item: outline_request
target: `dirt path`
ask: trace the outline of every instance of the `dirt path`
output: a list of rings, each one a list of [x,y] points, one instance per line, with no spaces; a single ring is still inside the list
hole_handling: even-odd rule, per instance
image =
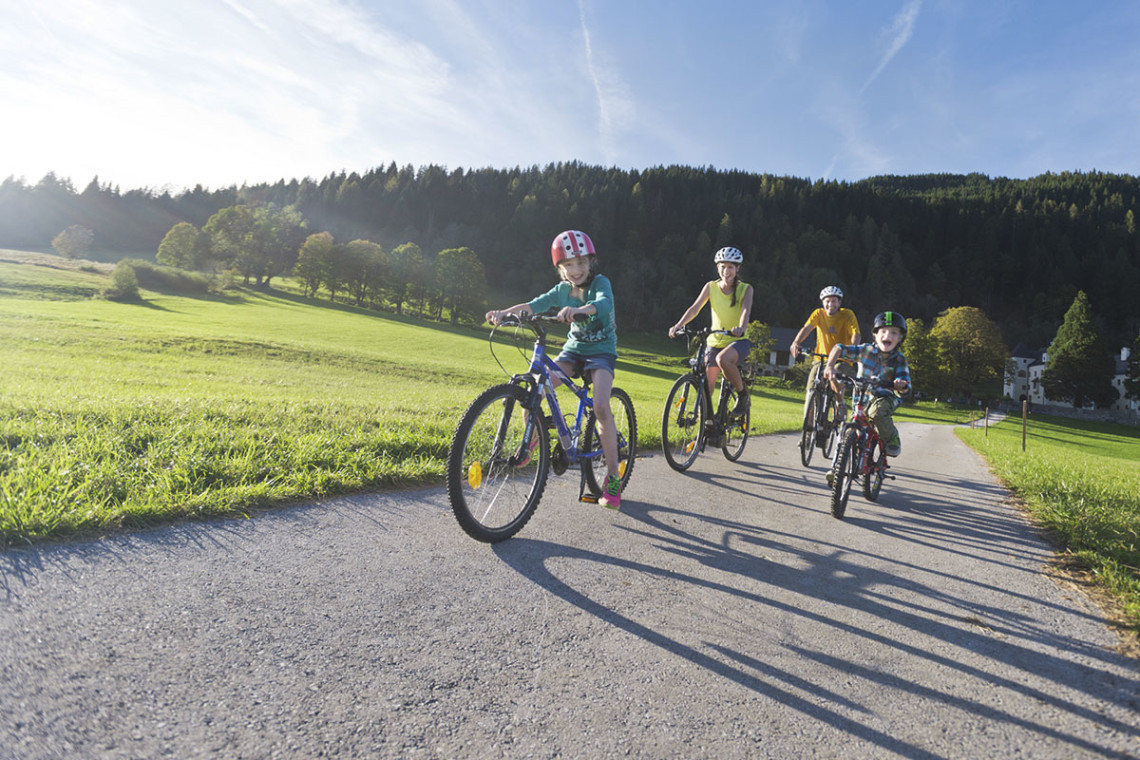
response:
[[[492,548],[472,541],[456,526],[442,489],[337,499],[240,520],[178,526],[94,541],[0,553],[0,758],[595,757],[804,758],[1135,757],[1140,746],[1140,668],[1113,651],[1117,643],[1095,604],[1045,574],[1051,552],[1009,505],[982,463],[946,427],[902,425],[905,450],[876,505],[854,494],[844,522],[829,515],[821,461],[803,469],[792,436],[754,438],[738,464],[707,452],[686,476],[671,472],[659,455],[639,461],[621,513],[575,502],[576,482],[554,478],[537,515],[518,537]]]

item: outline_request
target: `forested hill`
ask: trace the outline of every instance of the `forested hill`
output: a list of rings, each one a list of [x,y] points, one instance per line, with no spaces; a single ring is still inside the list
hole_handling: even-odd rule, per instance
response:
[[[674,321],[694,297],[701,282],[713,276],[712,253],[723,244],[739,246],[747,257],[742,277],[757,287],[755,318],[781,327],[801,324],[822,285],[837,283],[848,293],[847,303],[865,320],[886,307],[930,321],[947,306],[979,306],[1003,327],[1008,343],[1048,344],[1078,290],[1085,290],[1112,346],[1131,345],[1140,330],[1135,294],[1140,287],[1140,245],[1135,216],[1140,209],[1138,177],[1097,173],[1047,174],[1023,180],[967,175],[880,176],[850,184],[678,166],[629,171],[570,162],[530,168],[468,170],[390,165],[369,171],[219,190],[196,189],[175,195],[144,190],[121,191],[94,180],[82,191],[50,174],[34,185],[10,177],[0,185],[0,247],[46,248],[55,234],[73,223],[94,229],[97,248],[152,255],[170,226],[184,220],[201,227],[215,211],[241,202],[297,206],[313,231],[329,230],[340,243],[364,237],[388,248],[414,241],[429,255],[447,247],[470,246],[484,262],[492,290],[509,299],[532,295],[552,285],[548,241],[563,228],[581,228],[594,238],[605,271],[614,282],[623,329],[661,330]]]

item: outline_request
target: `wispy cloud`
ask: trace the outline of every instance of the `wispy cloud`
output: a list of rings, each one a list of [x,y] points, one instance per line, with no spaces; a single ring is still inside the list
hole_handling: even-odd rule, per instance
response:
[[[628,124],[634,112],[632,102],[622,94],[623,87],[618,79],[596,62],[586,13],[585,0],[579,0],[578,4],[581,33],[583,37],[587,71],[594,89],[599,115],[599,135],[603,154],[607,163],[614,164],[618,155],[617,138],[618,128],[616,124]]]
[[[909,0],[895,17],[891,25],[886,31],[888,42],[887,46],[878,64],[859,91],[860,96],[873,83],[891,61],[906,44],[910,40],[922,6],[922,0]]]

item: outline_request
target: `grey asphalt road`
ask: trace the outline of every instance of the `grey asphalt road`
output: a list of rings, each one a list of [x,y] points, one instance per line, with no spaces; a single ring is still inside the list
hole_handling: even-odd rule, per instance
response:
[[[1095,603],[1047,572],[1051,550],[1017,513],[983,465],[946,427],[902,425],[905,449],[877,504],[853,495],[845,521],[830,517],[821,461],[803,469],[792,436],[754,438],[737,464],[709,451],[685,475],[673,473],[658,454],[638,461],[621,513],[576,502],[576,479],[554,478],[533,521],[515,538],[493,547],[470,540],[454,522],[443,489],[356,496],[274,510],[253,519],[187,524],[86,542],[8,550],[0,555],[0,758],[523,758],[588,757],[829,758],[1136,757],[1140,752],[1140,668],[1115,650],[1118,642]]]

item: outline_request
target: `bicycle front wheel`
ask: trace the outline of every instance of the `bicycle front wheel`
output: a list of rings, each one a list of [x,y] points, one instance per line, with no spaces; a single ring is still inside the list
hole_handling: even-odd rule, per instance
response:
[[[822,453],[824,457],[830,459],[834,450],[845,415],[843,405],[838,396],[831,392],[825,411],[823,423],[824,437],[822,444]]]
[[[742,454],[749,436],[750,414],[750,407],[742,414],[732,415],[731,411],[740,395],[727,380],[722,380],[721,398],[725,400],[721,403],[722,414],[725,421],[725,428],[722,449],[724,456],[730,461],[737,461]],[[749,393],[747,387],[744,392]]]
[[[519,386],[502,384],[490,388],[473,401],[464,414],[454,435],[448,452],[447,469],[448,492],[453,512],[462,528],[474,539],[491,543],[508,539],[522,529],[532,516],[541,498],[546,482],[550,456],[546,426],[538,419],[526,437],[527,417],[524,407],[529,392]]]
[[[833,517],[841,520],[844,516],[851,488],[854,481],[858,474],[860,454],[859,433],[856,428],[849,428],[845,434],[834,462],[832,470],[832,487],[831,510]]]
[[[810,395],[803,421],[800,445],[801,462],[804,467],[809,467],[815,447],[817,409],[820,402],[820,394],[814,391]]]
[[[866,500],[873,502],[878,498],[885,475],[885,451],[881,440],[876,439],[869,448],[867,454],[869,466],[863,477],[863,494]]]
[[[692,375],[687,374],[677,379],[668,395],[662,417],[661,434],[663,453],[668,464],[676,471],[685,471],[692,465],[700,451],[704,425],[704,412],[699,385]]]
[[[632,401],[625,391],[616,387],[611,390],[610,407],[617,435],[618,456],[617,471],[620,478],[623,493],[630,479],[635,462],[637,429],[635,413]],[[582,463],[587,484],[593,493],[601,494],[608,471],[604,455],[599,454],[588,459]],[[602,448],[596,416],[592,411],[588,418],[583,436],[583,452],[601,452]]]

